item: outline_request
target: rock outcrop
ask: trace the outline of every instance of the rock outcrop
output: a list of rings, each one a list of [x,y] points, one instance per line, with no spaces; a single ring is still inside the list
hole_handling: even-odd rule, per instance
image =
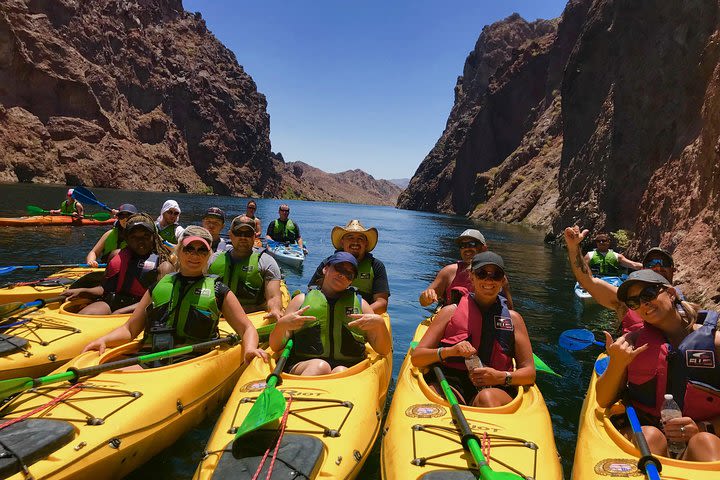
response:
[[[673,251],[678,265],[677,277],[688,295],[706,305],[720,304],[720,271],[710,268],[710,260],[720,255],[720,99],[720,5],[708,0],[657,3],[626,0],[571,0],[558,23],[546,22],[547,29],[534,30],[516,16],[484,29],[458,83],[456,102],[442,137],[420,167],[397,204],[401,207],[472,215],[489,221],[522,222],[547,228],[557,237],[564,226],[578,223],[593,229],[626,229],[636,233],[628,251],[635,258],[655,244]],[[489,39],[510,28],[524,33],[508,55],[506,46]],[[478,53],[493,43],[502,62],[477,62]],[[508,130],[504,149],[499,149],[500,127]],[[516,97],[527,98],[529,90],[534,92],[535,103],[514,101]],[[467,77],[489,79],[470,83],[475,93],[469,95]],[[523,122],[507,123],[507,116],[522,118]]]

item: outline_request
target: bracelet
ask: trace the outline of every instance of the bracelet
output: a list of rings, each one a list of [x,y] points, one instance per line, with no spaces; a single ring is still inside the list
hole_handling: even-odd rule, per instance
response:
[[[443,363],[444,361],[442,357],[442,351],[444,347],[439,347],[437,351],[437,354],[440,362]]]

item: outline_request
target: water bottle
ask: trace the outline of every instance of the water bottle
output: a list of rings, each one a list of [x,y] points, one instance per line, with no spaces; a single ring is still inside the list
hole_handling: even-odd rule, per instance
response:
[[[476,354],[471,356],[464,359],[466,367],[469,373],[476,368],[482,368],[483,365],[480,359]],[[480,390],[486,387],[475,387]]]
[[[682,413],[678,405],[674,400],[672,394],[665,394],[661,412],[661,421],[663,425],[670,419],[682,417]],[[667,445],[669,453],[674,457],[676,457],[686,448],[686,442],[682,441],[672,441],[668,440]]]

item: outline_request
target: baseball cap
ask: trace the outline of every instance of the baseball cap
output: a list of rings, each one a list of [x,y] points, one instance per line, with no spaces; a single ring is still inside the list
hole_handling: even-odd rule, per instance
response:
[[[627,292],[632,285],[638,283],[644,283],[664,285],[670,285],[667,279],[658,273],[650,269],[643,269],[632,272],[628,277],[621,285],[618,289],[617,294],[618,299],[623,302],[627,299]]]
[[[128,233],[136,228],[144,228],[152,233],[156,233],[155,224],[151,220],[146,217],[142,215],[134,215],[129,218],[125,228],[126,232]]]
[[[501,256],[491,251],[485,251],[474,256],[471,263],[471,268],[474,273],[481,268],[486,265],[493,265],[505,271],[504,262]]]
[[[210,245],[206,239],[202,237],[193,235],[194,236],[188,236],[183,238],[181,242],[182,246],[185,246],[193,242],[198,241],[200,242],[207,247],[208,250],[212,250]]]
[[[118,207],[118,213],[129,213],[134,214],[138,213],[137,209],[134,205],[128,203],[124,204],[123,204]]]
[[[358,265],[356,258],[351,254],[343,251],[335,253],[328,258],[325,263],[327,267],[327,265],[335,265],[341,263],[350,263],[357,275]]]
[[[665,258],[669,262],[670,266],[674,266],[674,260],[671,254],[667,251],[659,247],[653,247],[645,253],[642,262],[644,266],[648,261],[649,257],[654,256],[659,256]]]
[[[237,233],[243,228],[247,228],[255,232],[257,231],[255,230],[256,224],[255,222],[256,221],[245,215],[241,215],[234,218],[231,224],[230,229],[233,233]]]
[[[479,230],[473,229],[467,229],[461,233],[456,239],[456,243],[460,243],[461,238],[471,238],[480,241],[484,246],[486,243],[485,238]]]
[[[212,217],[220,219],[224,224],[225,221],[225,214],[223,210],[218,207],[209,207],[203,217],[203,218]]]
[[[68,189],[67,194],[68,197],[72,196],[74,192],[74,190],[75,189],[72,188]]]

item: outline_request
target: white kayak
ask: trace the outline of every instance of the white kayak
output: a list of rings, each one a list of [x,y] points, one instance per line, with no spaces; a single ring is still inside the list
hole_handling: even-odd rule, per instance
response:
[[[580,284],[576,282],[574,288],[574,292],[576,297],[584,303],[596,302],[593,298]],[[628,277],[625,275],[620,276],[606,276],[596,277],[618,288],[624,281]]]
[[[267,250],[270,255],[274,257],[276,261],[296,268],[302,266],[305,258],[305,255],[302,248],[297,243],[289,244],[279,242],[269,241],[267,243]]]

